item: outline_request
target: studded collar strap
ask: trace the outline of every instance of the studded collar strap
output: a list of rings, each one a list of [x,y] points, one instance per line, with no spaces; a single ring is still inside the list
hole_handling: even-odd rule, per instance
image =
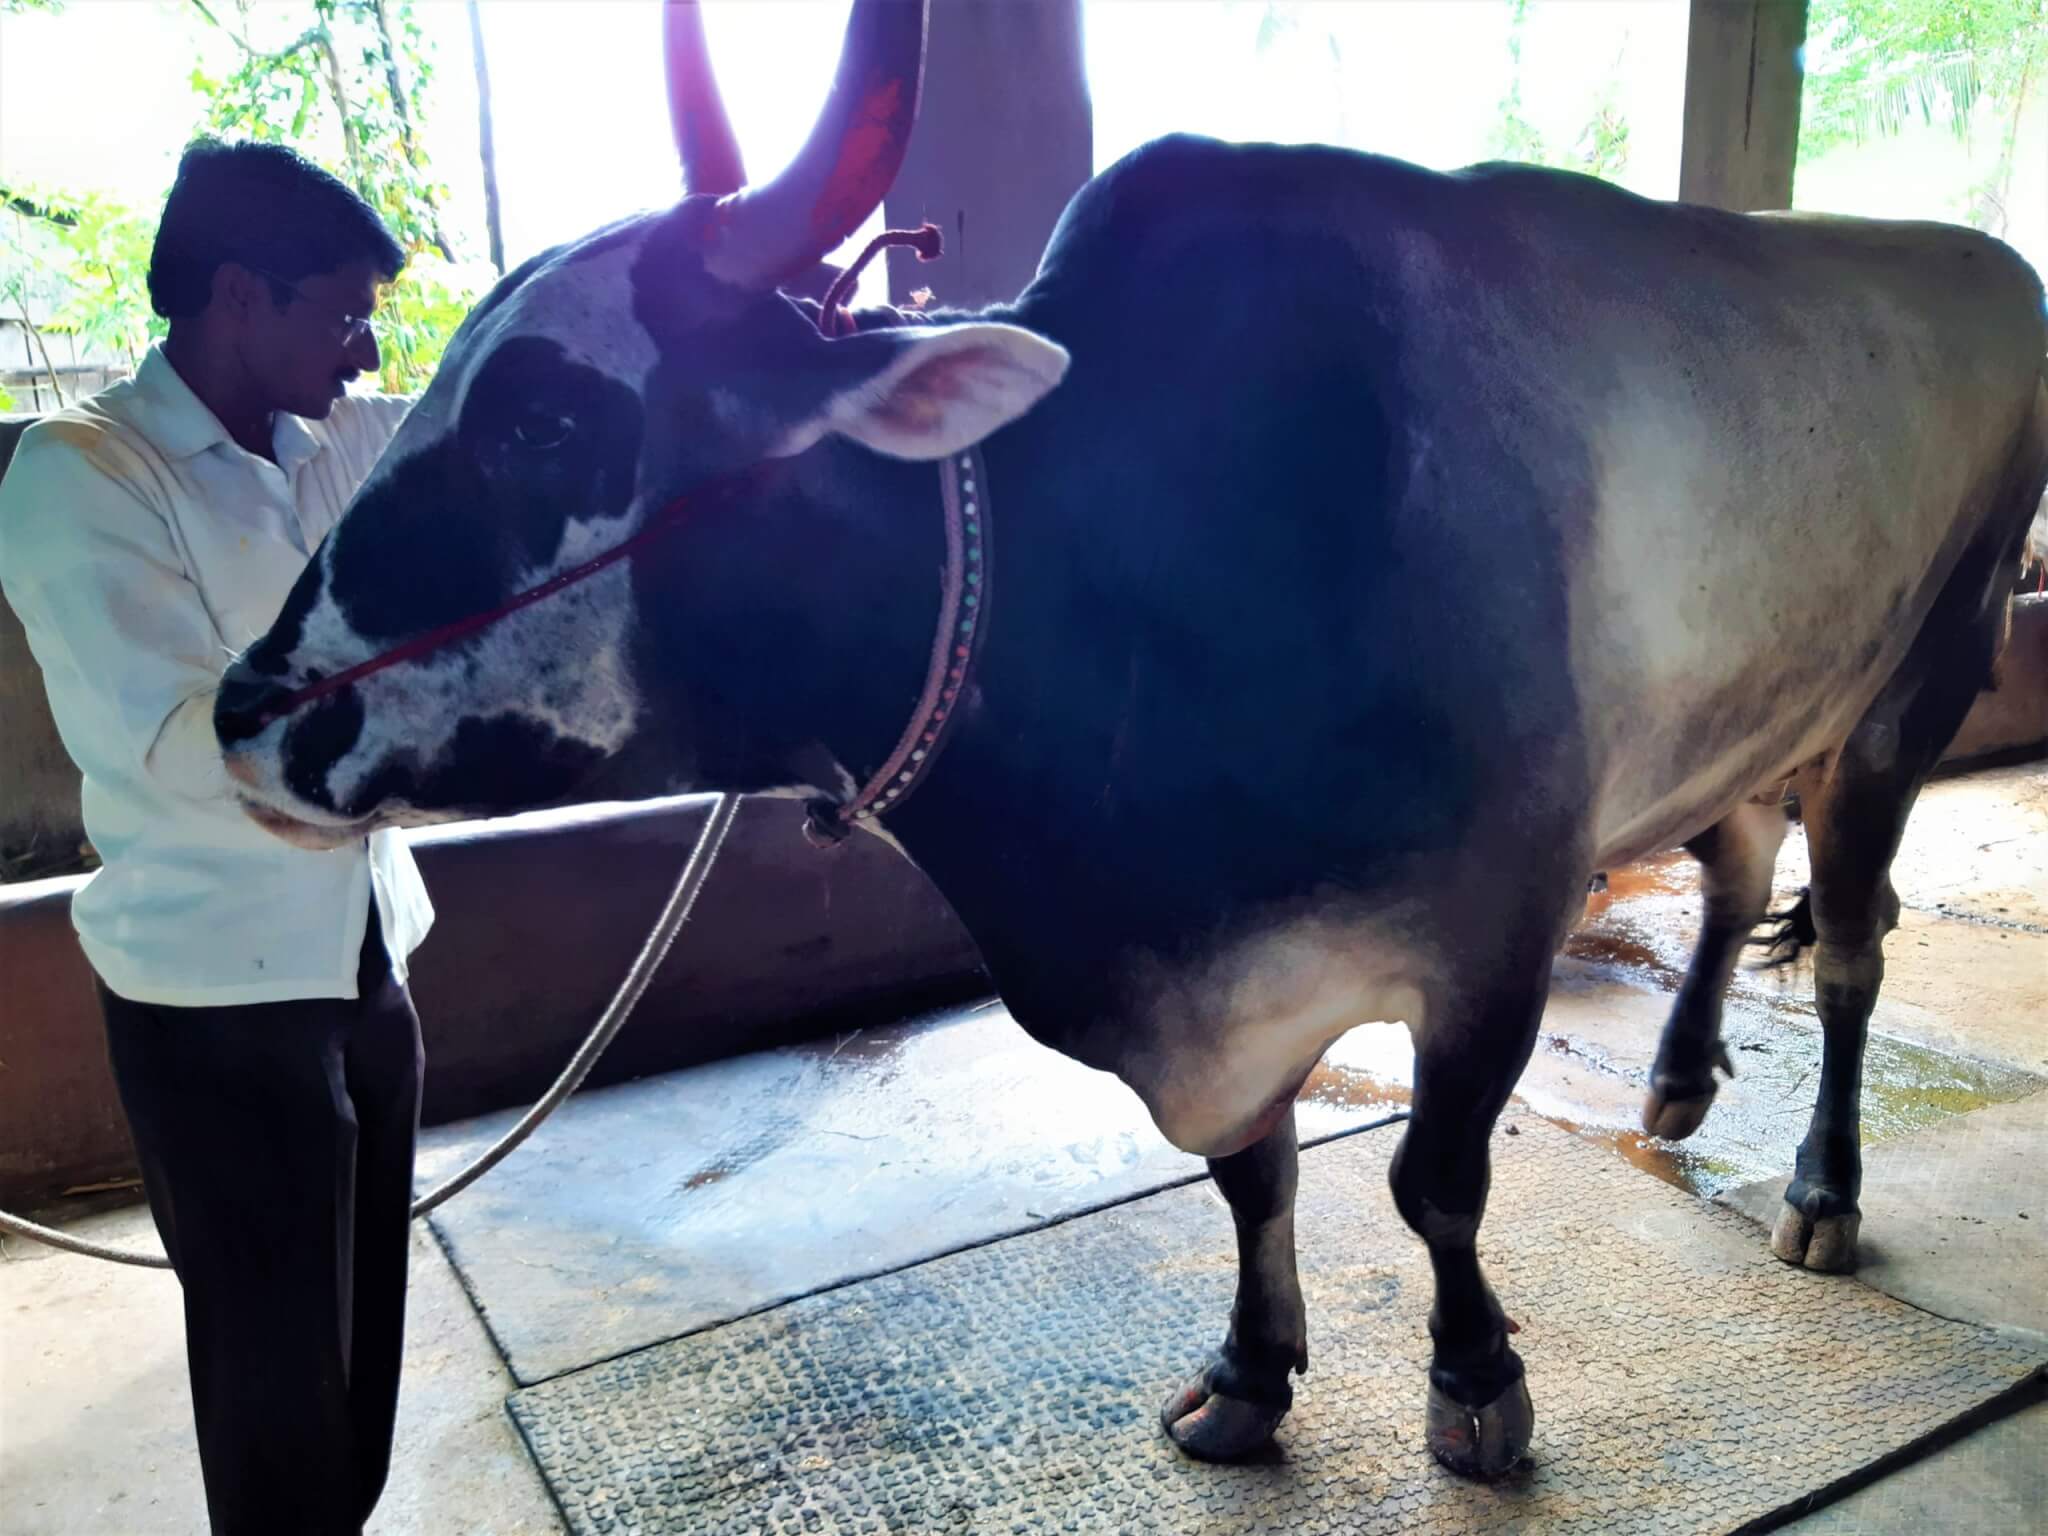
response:
[[[922,782],[949,737],[963,695],[969,685],[987,626],[991,565],[988,537],[988,491],[985,467],[977,447],[941,460],[939,471],[945,529],[946,553],[937,631],[923,690],[909,724],[890,756],[852,799],[842,804],[823,798],[810,802],[806,834],[816,846],[838,845],[855,828],[897,807]]]

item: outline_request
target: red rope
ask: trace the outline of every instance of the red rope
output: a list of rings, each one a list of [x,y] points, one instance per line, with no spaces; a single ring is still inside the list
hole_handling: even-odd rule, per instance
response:
[[[290,693],[258,715],[258,725],[265,726],[299,708],[397,664],[417,658],[467,636],[591,576],[628,556],[681,522],[684,513],[706,505],[727,504],[756,488],[765,475],[765,466],[755,466],[746,471],[712,481],[664,505],[641,530],[604,553],[521,592],[496,607],[473,614],[418,635],[363,662]]]

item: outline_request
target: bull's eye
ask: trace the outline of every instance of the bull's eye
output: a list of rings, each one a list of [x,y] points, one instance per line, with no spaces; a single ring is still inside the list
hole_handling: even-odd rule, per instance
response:
[[[575,428],[574,419],[570,416],[544,411],[535,411],[523,415],[513,427],[515,439],[523,447],[534,450],[545,450],[558,447],[570,437]]]

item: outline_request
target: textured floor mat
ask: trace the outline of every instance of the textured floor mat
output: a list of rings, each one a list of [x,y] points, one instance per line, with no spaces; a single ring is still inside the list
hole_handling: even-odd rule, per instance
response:
[[[1392,1210],[1384,1175],[1399,1130],[1372,1132],[1304,1154],[1298,1224],[1314,1366],[1266,1462],[1222,1468],[1183,1461],[1155,1427],[1160,1402],[1224,1330],[1235,1281],[1228,1214],[1208,1185],[1188,1187],[809,1299],[519,1391],[510,1407],[577,1533],[1062,1532],[1728,1532],[1911,1442],[2025,1377],[2036,1364],[2024,1343],[1926,1314],[1857,1284],[1779,1265],[1753,1223],[1646,1178],[1603,1150],[1525,1116],[1515,1137],[1495,1136],[1495,1178],[1483,1249],[1496,1290],[1517,1320],[1538,1414],[1533,1462],[1503,1485],[1474,1487],[1438,1470],[1419,1445],[1430,1281],[1425,1254]]]

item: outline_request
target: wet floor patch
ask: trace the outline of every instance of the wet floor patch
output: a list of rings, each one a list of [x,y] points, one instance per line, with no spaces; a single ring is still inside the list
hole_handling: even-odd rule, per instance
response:
[[[1873,1034],[1866,1049],[1862,1103],[1865,1141],[1889,1141],[1987,1106],[2015,1101],[2048,1088],[2048,1080],[2033,1073],[1959,1057],[1910,1042]],[[1819,1056],[1815,1055],[1813,1071],[1817,1078]]]
[[[1507,1115],[1533,1112],[1602,1145],[1631,1166],[1692,1194],[1707,1196],[1788,1170],[1808,1124],[1817,1088],[1822,1045],[1809,965],[1764,966],[1760,949],[1746,955],[1728,990],[1722,1030],[1738,1075],[1724,1083],[1704,1126],[1683,1144],[1645,1136],[1640,1118],[1658,1038],[1696,942],[1699,901],[1696,863],[1681,851],[1608,872],[1587,900],[1587,917],[1565,943],[1536,1045]],[[1879,1146],[1988,1105],[2011,1102],[2048,1087],[2048,1079],[2028,1069],[1957,1054],[1890,1033],[1884,1022],[1906,1009],[1882,997],[1866,1049],[1863,1118],[1865,1143]],[[1405,1027],[1368,1023],[1334,1046],[1303,1096],[1349,1103],[1407,1104],[1412,1082],[1412,1055]],[[1954,937],[1952,930],[1929,939],[1918,928],[1893,936],[1892,992],[1908,991],[1930,944]]]
[[[1504,1118],[1532,1112],[1609,1149],[1628,1164],[1692,1195],[1707,1196],[1790,1169],[1817,1092],[1822,1043],[1817,1023],[1797,1010],[1731,1005],[1723,1030],[1738,1076],[1724,1082],[1704,1125],[1684,1143],[1645,1136],[1639,1123],[1667,995],[1649,985],[1573,974],[1553,995],[1532,1056]],[[2011,1102],[2048,1088],[2048,1078],[2022,1069],[1967,1058],[1873,1031],[1866,1045],[1863,1121],[1865,1144],[1880,1145],[1988,1105]],[[1405,1109],[1412,1093],[1413,1052],[1405,1026],[1375,1023],[1358,1027],[1332,1047],[1302,1093],[1304,1110],[1317,1105]]]
[[[1548,1117],[1551,1123],[1609,1151],[1630,1166],[1688,1194],[1707,1196],[1742,1184],[1755,1176],[1735,1160],[1680,1143],[1670,1142],[1621,1127],[1577,1124],[1564,1118]]]
[[[1788,1171],[1810,1117],[1819,1080],[1822,1041],[1818,1028],[1781,1019],[1731,1021],[1724,1033],[1739,1075],[1724,1082],[1704,1125],[1682,1144],[1645,1136],[1632,1117],[1574,1115],[1579,1106],[1538,1089],[1524,1094],[1541,1113],[1608,1145],[1631,1164],[1692,1193],[1708,1196],[1757,1178]],[[2048,1088],[2048,1080],[2023,1070],[1963,1058],[1873,1032],[1866,1045],[1862,1114],[1864,1145],[1881,1145],[1989,1105],[2011,1102]],[[1648,1063],[1622,1069],[1607,1063],[1606,1070],[1620,1073],[1635,1104],[1648,1092]]]
[[[1614,908],[1651,895],[1693,895],[1699,890],[1698,863],[1682,850],[1674,850],[1597,874],[1589,890],[1581,925],[1597,923]]]
[[[1306,1116],[1323,1107],[1368,1111],[1390,1111],[1407,1108],[1412,1098],[1413,1056],[1412,1041],[1405,1023],[1375,1023],[1360,1025],[1332,1046],[1312,1073],[1299,1096],[1297,1115],[1306,1124]]]
[[[1563,947],[1536,1053],[1517,1091],[1526,1106],[1603,1144],[1632,1166],[1694,1194],[1711,1195],[1789,1170],[1817,1093],[1822,1046],[1810,964],[1769,965],[1760,946],[1748,948],[1727,990],[1722,1033],[1738,1075],[1723,1084],[1704,1126],[1681,1145],[1644,1136],[1639,1121],[1656,1044],[1697,942],[1701,903],[1697,861],[1678,850],[1607,872],[1587,898],[1584,918]],[[2028,986],[2020,928],[2033,908],[2022,898],[1966,888],[1973,862],[2041,842],[2044,828],[2039,771],[1937,784],[1924,794],[1895,875],[1906,901],[1948,906],[1974,922],[2009,921],[2016,925],[2012,955],[1987,988],[1981,966],[1968,1001],[1940,984],[1947,953],[1969,936],[1916,912],[1887,943],[1888,975],[1867,1040],[1862,1099],[1863,1141],[1879,1147],[1986,1107],[2022,1099],[2048,1085],[2038,1072],[1989,1057],[2016,1033],[2004,1010],[2037,1011],[2048,998],[2048,975]],[[1771,909],[1788,909],[1807,879],[1804,832],[1794,824],[1779,859]],[[1980,1033],[1940,1015],[1943,1004],[2002,1016]],[[1983,1058],[1924,1042],[1928,1038],[1982,1050]],[[2012,871],[2001,865],[1986,872],[2013,886]]]

